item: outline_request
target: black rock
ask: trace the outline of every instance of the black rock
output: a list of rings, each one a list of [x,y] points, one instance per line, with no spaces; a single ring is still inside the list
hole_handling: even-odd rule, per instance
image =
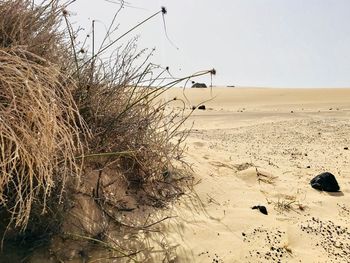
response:
[[[205,105],[201,105],[197,108],[201,110],[206,110],[206,109]]]
[[[315,189],[322,191],[332,192],[336,192],[340,190],[340,188],[336,179],[334,175],[328,172],[323,172],[325,173],[322,173],[313,178],[310,182],[311,186]]]
[[[268,215],[268,214],[267,210],[265,206],[261,206],[259,205],[257,206],[253,206],[252,209],[257,209],[262,213],[266,215]]]
[[[204,83],[193,83],[192,88],[207,88],[207,85]]]
[[[344,150],[349,150],[349,148],[348,147],[344,147]]]

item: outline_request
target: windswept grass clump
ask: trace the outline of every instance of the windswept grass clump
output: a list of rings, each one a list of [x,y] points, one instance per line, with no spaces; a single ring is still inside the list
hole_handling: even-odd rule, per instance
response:
[[[5,236],[9,229],[13,233],[58,234],[64,222],[77,221],[91,212],[83,209],[74,215],[69,211],[75,207],[82,194],[86,203],[93,202],[99,210],[100,218],[110,218],[104,224],[114,222],[115,226],[123,225],[118,220],[118,203],[125,200],[109,198],[117,192],[129,192],[138,204],[163,207],[167,202],[183,193],[180,182],[187,177],[174,173],[174,163],[182,160],[183,149],[181,145],[188,133],[179,129],[185,118],[183,112],[168,112],[167,107],[172,100],[162,101],[158,99],[161,94],[178,83],[193,76],[164,83],[164,75],[169,73],[167,68],[163,69],[149,62],[150,54],[138,50],[135,40],[117,46],[109,60],[102,59],[101,55],[118,41],[112,41],[89,53],[88,48],[77,43],[77,34],[69,23],[69,14],[59,0],[47,1],[36,7],[31,0],[0,0],[0,213],[3,226],[0,235]],[[70,234],[92,238],[97,234],[80,231]],[[165,15],[166,9],[162,9],[140,23],[135,28],[159,14]],[[197,76],[216,73],[211,70],[198,73]],[[92,178],[85,175],[92,171],[97,173]],[[67,30],[60,30],[63,21]],[[49,221],[42,225],[41,217]],[[50,229],[53,221],[57,230]],[[145,229],[136,226],[132,229]],[[65,214],[58,215],[58,210]],[[129,31],[117,39],[124,37]],[[90,188],[94,191],[84,191]]]
[[[47,61],[60,65],[67,57],[68,46],[65,42],[65,34],[59,28],[61,24],[62,9],[59,5],[58,1],[44,1],[42,5],[38,6],[34,6],[34,1],[20,0],[6,0],[0,2],[0,45],[1,49],[11,49],[21,47],[23,50],[36,55],[29,58],[40,64]]]
[[[84,135],[83,122],[78,113],[78,109],[71,93],[74,88],[74,82],[62,73],[60,65],[52,62],[59,62],[62,50],[59,45],[62,41],[60,35],[57,31],[57,12],[51,12],[49,6],[32,9],[29,1],[14,0],[16,1],[1,1],[0,6],[0,149],[0,208],[9,214],[9,224],[24,231],[30,218],[33,204],[38,204],[42,208],[40,212],[45,212],[47,200],[50,196],[52,189],[60,184],[63,188],[68,177],[79,175],[80,164],[76,162],[75,156],[82,153],[83,147],[81,140]]]

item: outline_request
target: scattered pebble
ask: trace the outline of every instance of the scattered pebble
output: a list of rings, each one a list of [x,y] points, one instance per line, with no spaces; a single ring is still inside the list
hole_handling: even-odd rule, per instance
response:
[[[210,263],[211,262],[216,263],[224,263],[224,260],[216,253],[213,254],[215,255],[212,255],[208,252],[210,251],[205,251],[207,252],[202,252],[198,254],[198,257],[200,257],[204,256],[209,259],[211,259]],[[205,262],[209,262],[207,261],[202,261]]]
[[[286,233],[278,229],[273,229],[255,228],[248,233],[244,233],[243,237],[243,241],[248,243],[255,242],[253,243],[259,242],[259,248],[250,250],[249,255],[245,256],[248,262],[252,262],[247,258],[254,259],[254,262],[287,262],[290,257],[291,257],[293,252],[292,249],[285,245],[284,241]]]
[[[300,225],[300,229],[308,234],[319,236],[322,240],[314,245],[321,247],[328,255],[329,259],[330,260],[326,262],[350,262],[350,233],[347,227],[340,226],[329,220],[328,221],[324,221],[314,217],[308,220]]]

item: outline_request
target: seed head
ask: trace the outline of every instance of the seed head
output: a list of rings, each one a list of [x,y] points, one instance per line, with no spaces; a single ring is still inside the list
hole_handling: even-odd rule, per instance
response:
[[[163,5],[161,8],[161,11],[163,15],[167,14],[167,10]]]
[[[68,11],[65,9],[63,9],[62,12],[63,16],[68,16]]]

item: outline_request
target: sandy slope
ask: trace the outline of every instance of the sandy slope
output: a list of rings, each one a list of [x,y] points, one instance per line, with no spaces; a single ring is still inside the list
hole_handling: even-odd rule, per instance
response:
[[[211,98],[213,99],[204,103],[208,109],[204,111],[196,110],[185,125],[191,125],[194,120],[194,128],[188,139],[188,161],[192,163],[198,183],[194,188],[200,199],[185,197],[173,207],[173,214],[178,216],[166,223],[167,228],[166,237],[174,245],[178,245],[176,262],[350,262],[350,214],[350,150],[343,149],[350,146],[350,89],[241,89],[215,88],[213,89],[189,89],[185,91],[185,98],[181,89],[173,89],[164,95],[165,99],[178,98],[171,106],[182,107],[181,98],[189,106],[198,104]],[[337,177],[342,192],[332,194],[316,191],[310,187],[309,182],[314,176],[325,171],[331,172]],[[268,212],[268,216],[250,208],[255,205],[266,205]]]

